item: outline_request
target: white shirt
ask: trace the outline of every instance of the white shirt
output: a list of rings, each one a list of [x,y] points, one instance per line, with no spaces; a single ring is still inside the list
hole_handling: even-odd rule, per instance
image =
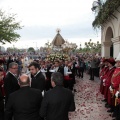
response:
[[[64,76],[65,76],[69,75],[67,74],[68,70],[68,67],[66,65],[64,68]]]
[[[59,67],[56,67],[54,69],[56,73],[58,71]]]

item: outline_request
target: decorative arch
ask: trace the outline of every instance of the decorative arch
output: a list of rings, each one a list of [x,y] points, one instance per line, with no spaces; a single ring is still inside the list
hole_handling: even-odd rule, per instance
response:
[[[106,34],[109,34],[107,33],[108,31],[109,26],[112,30],[113,36],[114,38],[115,29],[114,31],[114,26],[112,22],[108,22],[110,23],[104,25],[103,29],[101,29],[102,33],[101,34],[101,39],[102,41],[100,42],[106,42]],[[108,41],[107,40],[107,42],[108,42]]]
[[[105,41],[107,41],[111,42],[111,38],[113,38],[113,31],[111,27],[108,27],[106,31],[105,37]]]
[[[105,38],[106,38],[106,34],[108,31],[108,29],[112,28],[111,29],[113,34],[113,37],[116,37],[114,36],[115,34],[115,30],[113,22],[112,21],[110,22],[109,23],[106,27],[105,34]],[[109,31],[109,32],[110,32],[111,31]],[[105,39],[105,40],[106,40],[106,39]]]
[[[111,27],[112,26],[108,26],[106,30],[105,37],[105,41],[107,44],[107,52],[108,56],[114,57],[113,56],[114,51],[112,39],[114,37],[114,33],[113,30],[114,32],[113,26]]]
[[[114,19],[111,19],[107,21],[103,24],[103,28],[101,29],[103,33],[101,33],[101,38],[102,48],[101,50],[102,56],[109,57],[111,56],[115,58],[115,56],[116,58],[120,50],[120,13],[119,15],[117,11],[116,17],[117,15],[118,20]],[[120,10],[120,7],[119,8]]]

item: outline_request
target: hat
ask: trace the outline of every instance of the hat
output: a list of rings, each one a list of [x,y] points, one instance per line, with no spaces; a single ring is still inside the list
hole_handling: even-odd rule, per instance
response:
[[[109,58],[108,61],[112,66],[114,66],[116,62],[115,61],[113,58]]]
[[[103,62],[108,62],[108,59],[103,59]]]
[[[119,53],[115,61],[120,61],[120,53]]]

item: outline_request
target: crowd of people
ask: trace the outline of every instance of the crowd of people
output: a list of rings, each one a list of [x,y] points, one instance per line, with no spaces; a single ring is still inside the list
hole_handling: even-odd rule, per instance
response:
[[[108,63],[111,59],[106,62],[106,58],[102,63],[105,63],[101,65],[101,61],[104,59],[103,58],[97,55],[85,54],[77,54],[76,55],[72,55],[69,59],[61,60],[62,59],[57,59],[53,61],[42,59],[39,56],[38,59],[33,60],[33,59],[27,57],[26,55],[16,56],[15,55],[5,56],[0,59],[0,116],[0,120],[12,120],[14,117],[14,120],[34,120],[32,119],[40,120],[44,119],[49,120],[68,120],[68,112],[73,111],[75,111],[74,93],[77,91],[73,88],[76,83],[76,78],[80,78],[82,81],[85,73],[89,74],[91,80],[93,81],[95,76],[99,77],[99,70],[101,70],[100,73],[101,84],[102,94],[104,93],[105,95],[105,90],[109,91],[109,87],[104,86],[106,77],[108,77],[112,76],[112,72],[116,69],[113,67],[115,69],[106,70],[111,67],[107,65]],[[109,103],[107,101],[106,107]],[[107,99],[106,95],[104,99]],[[115,63],[111,65],[114,66]],[[105,87],[104,92],[103,91],[103,87],[104,89]],[[4,101],[5,98],[5,103]]]

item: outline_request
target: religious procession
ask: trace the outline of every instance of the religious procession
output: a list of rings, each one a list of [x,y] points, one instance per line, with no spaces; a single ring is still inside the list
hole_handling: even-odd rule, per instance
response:
[[[76,78],[83,80],[84,76],[85,73],[90,75],[90,80],[94,81],[94,76],[97,76],[99,73],[99,69],[98,67],[94,68],[95,67],[95,63],[99,65],[101,57],[96,56],[92,56],[88,54],[80,55],[82,54],[77,54],[75,55],[70,57],[65,55],[57,55],[51,58],[47,55],[43,61],[41,58],[33,59],[29,58],[25,55],[20,56],[14,55],[1,55],[5,57],[1,57],[0,61],[1,79],[0,81],[1,98],[3,98],[3,102],[2,101],[1,104],[3,103],[1,115],[5,115],[5,120],[12,119],[13,115],[12,113],[13,113],[12,109],[15,109],[15,120],[18,119],[16,116],[20,116],[19,117],[19,119],[23,119],[23,118],[28,116],[19,115],[20,114],[19,112],[25,109],[27,113],[28,112],[33,112],[34,108],[29,108],[35,105],[40,105],[35,107],[36,111],[35,113],[39,115],[37,116],[36,114],[37,119],[44,119],[44,117],[48,117],[49,117],[53,120],[55,116],[53,115],[55,111],[54,110],[59,108],[62,108],[56,114],[56,120],[57,119],[64,119],[64,117],[68,117],[67,112],[74,111],[75,111],[75,105],[74,96],[77,91],[74,87],[76,83]],[[41,98],[37,95],[35,100],[38,100],[36,101],[32,100],[35,96],[36,95],[31,96],[32,92],[32,90],[30,91],[31,93],[27,93],[29,87],[39,90],[36,92],[41,93]],[[50,116],[48,112],[48,115],[44,114],[48,111],[44,111],[47,110],[45,106],[50,104],[55,104],[55,107],[51,106],[49,112],[54,112],[50,114]],[[29,106],[29,107],[23,104],[23,103],[29,101],[34,103],[30,105]],[[58,114],[62,114],[61,118],[58,118]],[[23,87],[25,89],[23,94],[22,95],[22,91]],[[47,99],[50,103],[44,103]],[[59,106],[59,105],[60,100],[63,105]],[[39,110],[40,108],[40,115],[38,114]],[[22,98],[24,100],[21,100],[21,96]],[[50,97],[51,98],[46,98],[46,97]],[[50,94],[49,96],[46,94]],[[42,102],[42,98],[43,96],[43,100]],[[66,90],[68,89],[69,91]]]
[[[17,2],[14,0],[9,1],[7,0],[1,0],[0,3],[0,72],[0,120],[97,120],[120,120],[120,0],[89,0],[79,1],[81,0],[71,1],[66,0],[56,1],[58,0],[45,1],[37,0],[33,2],[32,0],[21,0]],[[53,38],[54,34],[51,30],[57,28],[55,37]],[[11,10],[16,13],[10,13],[6,14],[6,12]],[[60,28],[62,28],[62,34],[64,34],[65,38],[62,37]],[[20,19],[21,23],[16,21]],[[18,13],[19,17],[15,17]],[[11,6],[12,9],[8,10]]]
[[[120,91],[119,93],[120,85],[119,81],[120,73],[119,75],[120,69],[119,70],[120,64],[120,52],[118,56],[116,59],[111,58],[107,59],[103,57],[97,55],[83,54],[77,54],[68,58],[69,57],[64,55],[62,56],[59,55],[53,56],[57,58],[51,58],[48,54],[43,61],[41,58],[33,59],[28,58],[26,55],[19,56],[11,55],[1,55],[4,57],[1,57],[0,62],[0,72],[1,78],[0,82],[1,98],[3,98],[3,105],[1,107],[3,112],[3,116],[5,113],[6,120],[7,120],[10,116],[12,120],[12,114],[9,113],[13,112],[11,108],[12,107],[19,106],[21,110],[27,108],[21,108],[22,104],[26,100],[28,100],[30,96],[26,94],[20,96],[20,91],[20,87],[26,88],[27,87],[25,86],[37,89],[41,91],[41,102],[42,100],[42,96],[45,101],[44,96],[44,95],[48,93],[46,92],[52,89],[54,85],[51,83],[52,77],[52,75],[55,75],[56,79],[59,79],[59,75],[64,76],[62,80],[63,81],[55,81],[56,86],[62,86],[67,89],[71,91],[71,94],[74,98],[74,96],[78,91],[75,87],[78,81],[76,80],[84,81],[85,75],[89,76],[89,81],[95,81],[96,77],[99,78],[99,90],[102,95],[102,102],[107,104],[103,107],[108,108],[106,112],[111,113],[111,118],[114,117],[119,117],[120,113],[119,114],[120,100]],[[19,93],[15,93],[19,95],[18,99],[14,99],[14,105],[16,100],[16,105],[14,106],[10,103],[12,102],[11,100],[9,104],[9,98],[10,94],[19,91]],[[75,111],[75,101],[73,100],[71,104],[72,106],[70,107],[72,107],[70,111]],[[58,99],[60,95],[64,93],[60,93],[59,88],[58,91]],[[44,111],[41,110],[41,114],[43,118],[45,117],[43,113]],[[24,97],[23,102],[19,97]],[[25,78],[30,80],[28,81],[30,82],[25,81],[24,82]],[[51,96],[51,98],[54,102],[54,96]],[[44,105],[44,101],[43,102],[43,106],[40,107],[45,107]],[[46,108],[40,108],[44,110]],[[69,104],[70,100],[68,100]],[[5,112],[4,114],[4,110],[5,108]],[[29,111],[33,110],[31,109],[32,110],[27,110]],[[17,97],[16,94],[15,97]],[[17,104],[18,101],[19,104]],[[40,105],[40,100],[39,103]],[[65,102],[64,100],[63,103]],[[57,107],[60,105],[56,106]],[[17,107],[16,110],[17,112]]]

